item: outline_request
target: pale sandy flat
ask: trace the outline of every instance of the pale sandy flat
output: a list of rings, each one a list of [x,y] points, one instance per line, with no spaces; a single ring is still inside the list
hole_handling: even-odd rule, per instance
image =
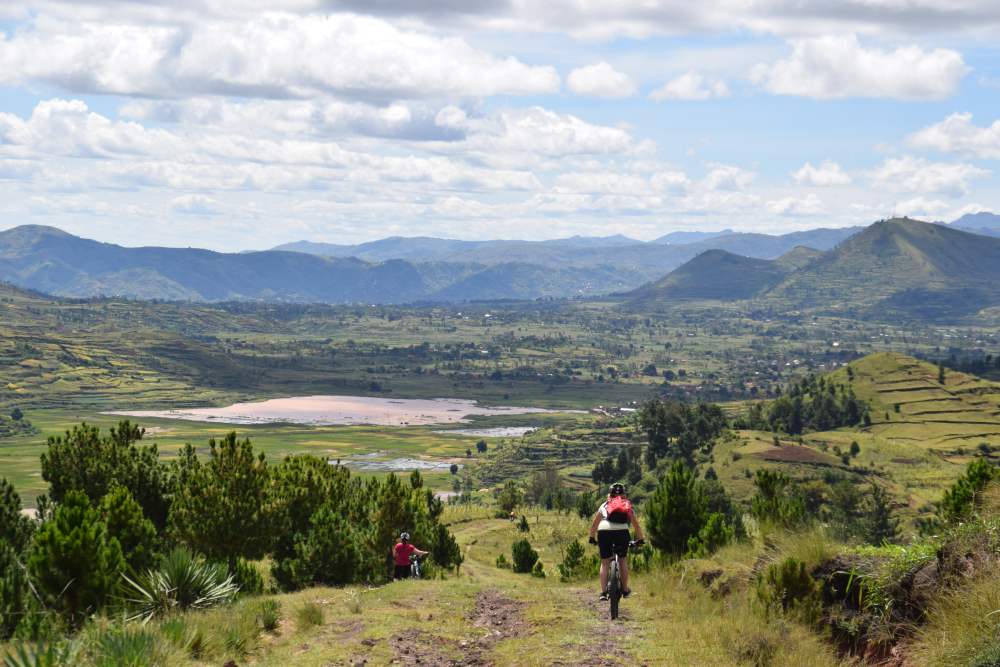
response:
[[[134,411],[114,411],[106,414],[238,424],[260,424],[278,422],[317,425],[379,425],[398,426],[440,424],[464,422],[469,415],[501,415],[552,412],[544,409],[523,407],[484,407],[472,400],[456,399],[391,399],[350,396],[307,396],[283,398],[249,403],[238,403],[227,407]]]

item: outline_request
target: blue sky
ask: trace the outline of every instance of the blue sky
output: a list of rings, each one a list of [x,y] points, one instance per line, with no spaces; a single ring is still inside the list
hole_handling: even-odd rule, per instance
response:
[[[28,223],[54,225],[87,237],[130,245],[204,246],[222,250],[262,248],[297,239],[349,243],[394,235],[532,239],[621,233],[646,240],[674,230],[729,228],[776,233],[816,227],[864,224],[893,213],[949,221],[968,211],[1000,210],[996,171],[1000,157],[1000,49],[995,44],[1000,8],[984,0],[848,0],[844,2],[624,0],[617,2],[498,0],[380,0],[277,0],[262,14],[251,0],[185,0],[133,3],[116,0],[32,0],[0,12],[0,229]]]

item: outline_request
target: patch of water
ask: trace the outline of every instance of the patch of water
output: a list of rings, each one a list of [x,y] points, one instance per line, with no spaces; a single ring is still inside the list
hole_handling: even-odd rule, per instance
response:
[[[450,470],[450,463],[409,458],[398,458],[384,461],[366,460],[348,460],[342,461],[340,463],[358,471],[373,472],[400,472],[418,470]],[[330,465],[336,465],[337,461],[330,461]]]
[[[478,437],[520,437],[532,432],[538,430],[538,427],[498,427],[496,428],[466,429],[437,430],[433,433],[449,435],[460,435]]]

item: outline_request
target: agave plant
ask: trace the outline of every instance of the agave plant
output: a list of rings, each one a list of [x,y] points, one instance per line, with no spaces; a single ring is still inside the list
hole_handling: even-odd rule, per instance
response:
[[[148,667],[163,663],[162,650],[156,637],[144,628],[126,628],[113,629],[104,633],[100,637],[95,648],[95,657],[94,664],[98,667]]]
[[[79,644],[75,642],[40,642],[38,643],[22,643],[12,648],[3,659],[2,667],[70,667],[76,663],[76,657],[79,652]]]
[[[185,549],[179,548],[171,551],[163,559],[159,568],[149,570],[134,579],[124,575],[130,597],[125,600],[134,611],[128,620],[141,619],[144,623],[157,616],[164,615],[175,610],[202,609],[230,602],[234,599],[240,588],[227,572],[225,566],[209,563]]]

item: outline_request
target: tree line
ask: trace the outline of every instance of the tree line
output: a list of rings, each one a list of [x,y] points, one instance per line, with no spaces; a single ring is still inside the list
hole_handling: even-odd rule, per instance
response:
[[[407,530],[417,544],[427,545],[437,566],[458,567],[463,557],[453,536],[440,521],[444,506],[424,484],[418,471],[405,480],[391,474],[381,479],[356,477],[346,468],[309,455],[290,456],[272,466],[248,439],[240,440],[234,433],[208,443],[207,457],[188,444],[172,462],[161,461],[155,444],[143,445],[143,429],[125,420],[105,434],[85,423],[50,439],[42,456],[42,473],[50,492],[38,499],[38,520],[23,516],[17,490],[0,478],[0,641],[9,637],[38,638],[54,615],[66,628],[77,628],[88,616],[116,604],[125,577],[135,578],[157,567],[163,555],[178,545],[223,565],[237,581],[253,576],[247,562],[270,556],[272,580],[285,591],[317,584],[340,585],[357,582],[383,582],[391,576],[391,549],[400,531]]]

